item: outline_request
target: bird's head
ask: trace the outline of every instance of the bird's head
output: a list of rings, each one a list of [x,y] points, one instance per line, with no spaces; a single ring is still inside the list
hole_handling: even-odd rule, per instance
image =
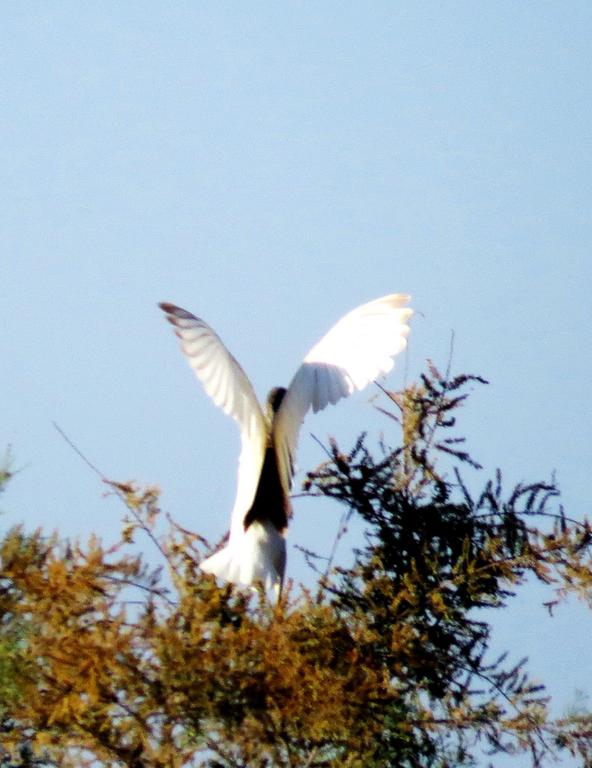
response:
[[[270,424],[273,422],[274,415],[278,410],[287,391],[285,387],[274,387],[267,396],[265,414],[267,419]]]

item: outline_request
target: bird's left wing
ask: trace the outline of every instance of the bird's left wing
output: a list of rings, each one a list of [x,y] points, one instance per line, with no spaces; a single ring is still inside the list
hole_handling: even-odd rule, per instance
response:
[[[363,388],[379,376],[388,372],[393,366],[393,357],[405,347],[409,327],[407,323],[413,311],[406,306],[411,298],[405,294],[392,294],[367,303],[349,312],[310,350],[294,377],[274,418],[273,437],[282,483],[287,493],[291,485],[295,455],[300,427],[309,408],[316,412]]]
[[[267,431],[264,417],[251,384],[243,369],[211,327],[201,319],[181,308],[169,303],[161,303],[160,305],[181,341],[181,347],[191,367],[216,405],[237,422],[241,436],[241,449],[237,493],[231,524],[231,536],[241,533],[244,514],[248,511],[254,497],[265,451]]]

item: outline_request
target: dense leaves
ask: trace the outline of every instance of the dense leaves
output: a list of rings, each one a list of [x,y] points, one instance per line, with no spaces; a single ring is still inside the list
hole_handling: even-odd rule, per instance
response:
[[[550,719],[544,690],[529,681],[525,661],[489,657],[491,609],[502,609],[529,576],[550,586],[550,604],[573,592],[589,602],[592,595],[591,538],[589,524],[566,518],[553,482],[522,485],[505,492],[499,472],[477,492],[478,466],[454,432],[456,415],[476,377],[448,378],[432,367],[419,383],[398,394],[385,392],[384,413],[400,446],[392,450],[381,442],[374,457],[363,436],[348,453],[331,443],[327,462],[307,477],[306,492],[339,499],[347,516],[361,516],[367,531],[350,568],[331,568],[321,576],[314,592],[288,590],[279,606],[270,605],[263,595],[217,585],[197,568],[205,550],[202,538],[162,518],[156,489],[139,490],[130,484],[108,483],[127,508],[120,544],[107,550],[92,536],[84,546],[14,529],[0,542],[0,702],[1,768],[34,766],[128,766],[134,768],[201,766],[216,768],[435,766],[472,765],[485,752],[525,752],[536,766],[567,750],[588,766],[592,751],[592,718],[580,707],[560,721]],[[155,549],[163,568],[148,566],[136,548],[141,533]]]

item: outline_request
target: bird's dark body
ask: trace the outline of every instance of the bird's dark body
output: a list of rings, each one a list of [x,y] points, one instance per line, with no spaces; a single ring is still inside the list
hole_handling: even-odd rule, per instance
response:
[[[287,390],[282,387],[275,387],[268,394],[266,405],[266,418],[270,430],[268,442],[255,496],[252,504],[244,519],[243,523],[245,531],[255,521],[270,521],[282,533],[287,527],[291,508],[289,499],[282,486],[272,434],[274,418]]]
[[[263,464],[254,500],[243,521],[245,531],[255,521],[270,521],[281,533],[287,528],[290,511],[290,501],[283,488],[280,479],[276,454],[273,445],[269,445],[266,450]]]

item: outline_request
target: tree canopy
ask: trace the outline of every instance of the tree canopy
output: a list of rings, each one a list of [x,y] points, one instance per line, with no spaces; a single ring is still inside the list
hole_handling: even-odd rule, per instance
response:
[[[200,535],[186,530],[160,511],[157,488],[105,481],[125,504],[126,514],[119,543],[108,548],[92,536],[83,544],[13,527],[0,542],[0,764],[1,768],[101,766],[139,768],[304,768],[440,767],[485,764],[500,753],[526,754],[537,767],[566,752],[588,767],[592,758],[592,717],[583,711],[552,719],[546,690],[530,681],[527,665],[514,648],[499,658],[490,658],[491,609],[503,609],[529,577],[548,586],[550,603],[572,594],[592,603],[592,534],[584,517],[563,512],[554,481],[534,482],[505,490],[499,470],[483,483],[481,470],[456,432],[457,413],[480,377],[443,375],[432,365],[418,383],[399,393],[385,391],[382,408],[388,433],[373,449],[363,434],[348,451],[330,441],[326,461],[306,478],[305,493],[333,498],[343,505],[344,517],[360,516],[367,530],[348,568],[307,553],[317,578],[314,589],[288,587],[277,606],[255,591],[219,585],[197,567],[209,549]],[[160,564],[138,552],[139,536],[156,549]]]

